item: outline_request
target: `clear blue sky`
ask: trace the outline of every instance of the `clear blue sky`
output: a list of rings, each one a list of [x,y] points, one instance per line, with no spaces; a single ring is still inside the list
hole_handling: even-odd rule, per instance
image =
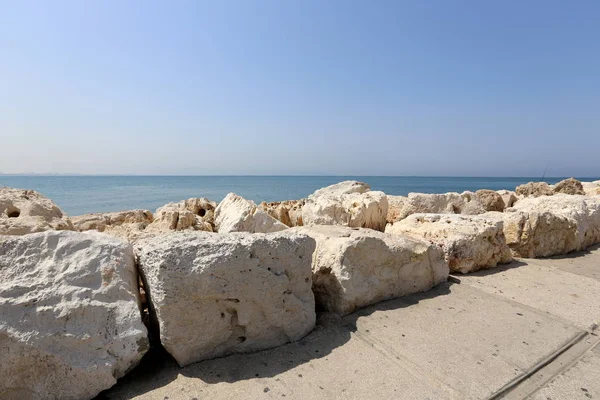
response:
[[[548,164],[548,176],[600,176],[600,1],[480,1],[441,0],[389,1],[94,1],[0,1],[0,172],[37,172],[123,174],[297,174],[539,176]]]

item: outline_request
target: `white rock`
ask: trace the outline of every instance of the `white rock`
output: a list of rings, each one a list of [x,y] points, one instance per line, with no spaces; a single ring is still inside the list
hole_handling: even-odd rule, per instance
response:
[[[477,193],[469,191],[464,191],[466,192],[461,193],[461,197],[464,203],[458,207],[452,207],[459,212],[456,214],[471,215],[476,215],[484,213],[487,211],[486,205],[483,203]],[[485,198],[483,201],[487,201]]]
[[[586,196],[600,196],[600,181],[596,181],[592,182],[581,182],[584,191]]]
[[[157,209],[154,216],[154,221],[146,228],[146,233],[167,233],[173,231],[192,230],[214,232],[214,216],[216,203],[203,198],[191,198],[177,203],[169,203]]]
[[[569,178],[561,181],[556,184],[552,190],[556,193],[560,193],[574,195],[584,195],[586,194],[583,188],[582,183],[574,178]]]
[[[513,207],[508,209],[503,213],[486,213],[487,217],[500,219],[504,220],[504,231],[507,242],[515,256],[533,258],[563,254],[582,249],[600,242],[600,198],[577,195],[555,194],[556,195],[521,199]]]
[[[511,207],[515,204],[518,199],[517,195],[514,191],[504,190],[498,190],[497,192],[501,197],[505,205],[505,209]]]
[[[305,200],[287,200],[289,201],[275,202],[264,202],[260,203],[259,207],[273,217],[284,224],[289,227],[299,226],[303,226],[302,215],[302,208],[305,203]]]
[[[344,181],[316,190],[311,196],[318,197],[322,196],[331,197],[336,197],[345,195],[350,194],[362,194],[370,191],[370,187],[367,183],[355,181]]]
[[[299,340],[313,329],[315,322],[314,298],[311,288],[311,260],[316,242],[307,236],[288,232],[266,234],[233,233],[216,235],[204,232],[176,233],[139,241],[136,249],[149,301],[160,327],[160,336],[162,344],[181,366],[202,360],[237,352],[248,352],[274,347],[287,342]]]
[[[335,226],[312,226],[310,227],[293,228],[295,232],[307,234],[316,240],[317,245],[313,258],[313,289],[318,307],[344,315],[348,314],[359,308],[384,300],[428,290],[434,286],[448,279],[448,266],[444,260],[441,251],[425,242],[400,235],[388,235],[373,230]]]
[[[485,212],[483,205],[476,200],[476,194],[472,192],[464,192],[462,193],[451,192],[442,194],[409,193],[408,197],[396,196],[387,196],[394,204],[390,207],[393,209],[392,213],[388,213],[388,222],[392,223],[396,221],[401,220],[412,214],[419,213],[433,213],[466,214],[472,215]]]
[[[0,235],[21,235],[49,230],[74,230],[71,220],[63,213],[61,209],[49,199],[37,192],[32,190],[26,190],[4,187],[0,189]]]
[[[87,233],[47,231],[23,236],[6,236],[0,239],[0,357],[0,399],[89,399],[115,384],[117,379],[138,363],[148,347],[146,327],[142,324],[137,295],[137,278],[131,246],[97,232]]]
[[[73,224],[76,230],[81,231],[96,230],[127,241],[135,241],[142,233],[153,221],[153,214],[148,210],[139,210],[134,210],[106,213],[87,214],[79,216],[72,217]]]
[[[229,193],[219,204],[215,211],[215,222],[216,228],[219,233],[241,232],[260,233],[268,233],[281,231],[289,228],[271,216],[265,211],[257,206],[253,201],[245,199],[233,193]]]
[[[368,228],[382,231],[385,227],[388,208],[388,201],[385,193],[378,191],[368,191],[368,185],[354,181],[346,181],[318,190],[309,196],[302,210],[303,225],[338,225]]]
[[[408,198],[405,196],[387,195],[388,203],[388,211],[386,219],[387,223],[391,223],[406,217],[406,216],[410,214],[406,211],[410,207]]]
[[[519,195],[525,197],[531,197],[550,196],[554,194],[554,185],[549,185],[545,182],[530,182],[516,187],[515,192]]]
[[[507,263],[512,261],[511,252],[505,241],[502,221],[495,219],[490,219],[479,216],[472,216],[445,214],[413,214],[404,219],[386,227],[385,233],[406,235],[416,238],[425,240],[437,246],[443,250],[447,262],[451,270],[455,272],[466,273],[494,267],[499,263]]]

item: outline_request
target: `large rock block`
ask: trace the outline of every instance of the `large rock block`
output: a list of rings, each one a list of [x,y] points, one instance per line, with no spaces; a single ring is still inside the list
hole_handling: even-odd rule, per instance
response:
[[[301,226],[303,225],[302,214],[302,208],[305,203],[305,200],[287,200],[289,201],[275,202],[264,202],[260,203],[259,207],[277,220],[289,227]]]
[[[146,232],[155,234],[158,233],[167,233],[173,231],[191,230],[214,232],[214,215],[217,204],[204,198],[191,198],[175,203],[169,203],[157,209],[155,213],[153,222],[147,227]]]
[[[531,197],[550,196],[554,194],[553,188],[545,182],[529,182],[529,183],[517,186],[515,191],[517,195],[527,197]]]
[[[410,205],[408,197],[404,196],[392,195],[387,195],[388,205],[388,211],[386,219],[387,222],[390,223],[397,221],[404,218],[410,214],[405,210],[409,210]]]
[[[501,197],[504,203],[505,207],[505,209],[511,207],[517,202],[518,198],[515,192],[514,191],[504,190],[498,190],[497,192]],[[491,211],[504,211],[502,210],[488,210]]]
[[[302,209],[302,219],[304,225],[338,225],[367,228],[383,231],[385,227],[388,210],[388,199],[384,192],[376,191],[369,191],[369,186],[365,183],[353,181],[346,181],[318,190],[310,195]]]
[[[492,190],[482,189],[475,192],[475,196],[476,200],[480,203],[485,211],[495,211],[502,212],[506,207],[503,197],[500,194]]]
[[[269,233],[276,232],[288,229],[286,225],[274,218],[265,211],[257,206],[253,201],[245,199],[233,193],[229,193],[219,204],[215,211],[215,220],[216,230],[220,233],[240,232],[261,233]]]
[[[451,192],[442,194],[409,193],[407,197],[399,196],[387,196],[390,203],[387,220],[390,223],[401,220],[413,214],[420,213],[432,213],[455,214],[474,215],[485,213],[487,209],[493,208],[497,208],[500,199],[493,195],[488,193],[489,191],[484,190],[478,192],[479,194],[467,191],[462,193]]]
[[[507,263],[513,260],[511,252],[505,240],[502,221],[476,216],[469,216],[445,214],[414,214],[402,220],[386,226],[386,233],[405,235],[425,240],[437,246],[442,249],[451,271],[465,273],[494,267],[499,263]]]
[[[573,178],[569,178],[559,182],[555,185],[553,189],[554,193],[561,193],[571,195],[586,195],[581,182]]]
[[[75,230],[71,221],[54,202],[37,192],[32,190],[26,190],[4,187],[0,189],[0,235],[21,235],[49,230]]]
[[[142,233],[153,221],[153,215],[150,210],[132,210],[108,213],[102,213],[88,214],[72,217],[73,224],[76,230],[81,231],[96,230],[127,241],[133,241],[142,234]]]
[[[248,352],[274,347],[287,342],[299,340],[313,329],[315,322],[314,298],[311,288],[311,260],[315,245],[314,240],[305,235],[286,232],[267,234],[236,233],[215,235],[203,232],[176,233],[139,241],[136,247],[140,266],[152,313],[159,325],[161,343],[181,366],[202,360],[237,352]]]
[[[438,284],[447,280],[449,270],[441,252],[435,247],[423,241],[399,235],[389,235],[368,229],[351,228],[338,226],[313,226],[293,229],[314,238],[317,245],[313,258],[313,291],[319,308],[345,315],[359,308],[384,300],[428,290]]]
[[[117,379],[138,363],[148,347],[146,327],[142,324],[138,300],[137,276],[131,247],[121,241],[99,233],[86,233],[49,231],[22,236],[7,236],[0,239],[0,353],[0,399],[89,399],[115,384]]]
[[[600,196],[600,181],[596,181],[592,182],[581,182],[584,192],[586,196]]]
[[[517,202],[514,207],[508,209],[503,213],[486,213],[486,217],[501,219],[504,223],[504,232],[508,245],[516,256],[532,258],[564,254],[572,251],[581,250],[587,247],[600,242],[600,198],[575,195],[555,194],[557,195],[522,199]]]
[[[345,195],[350,194],[362,194],[370,191],[370,187],[367,183],[363,182],[348,180],[350,181],[344,181],[319,189],[314,192],[311,196],[318,197],[323,196],[332,197],[336,197]]]

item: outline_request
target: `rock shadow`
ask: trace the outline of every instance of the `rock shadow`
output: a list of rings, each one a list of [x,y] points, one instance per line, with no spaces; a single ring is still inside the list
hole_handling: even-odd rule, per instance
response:
[[[477,271],[466,274],[453,274],[452,277],[459,280],[461,276],[469,277],[470,276],[483,277],[500,273],[516,268],[522,267],[528,265],[528,263],[515,258],[513,261],[507,264],[500,264],[496,267]]]
[[[342,318],[343,327],[353,332],[357,331],[357,323],[360,318],[367,317],[376,312],[381,311],[387,311],[396,310],[416,305],[421,301],[435,298],[441,296],[450,295],[452,286],[459,283],[454,280],[450,280],[447,282],[442,283],[427,291],[384,301],[360,309]]]
[[[541,258],[539,259],[546,260],[551,260],[570,259],[582,257],[586,255],[588,255],[595,251],[600,249],[600,243],[588,247],[583,250],[570,252],[570,253]]]
[[[97,396],[95,400],[115,400],[127,399],[144,394],[164,386],[176,379],[180,374],[188,378],[196,378],[208,384],[231,383],[250,379],[275,377],[298,366],[329,355],[334,349],[347,343],[357,329],[357,322],[359,318],[368,316],[375,312],[398,309],[417,304],[423,300],[449,294],[453,282],[446,282],[426,292],[385,301],[363,308],[345,317],[341,317],[332,313],[319,313],[316,328],[309,335],[297,342],[286,344],[275,348],[252,353],[237,354],[199,362],[180,368],[172,357],[158,344],[154,344],[137,367],[124,377],[118,380],[116,385]]]

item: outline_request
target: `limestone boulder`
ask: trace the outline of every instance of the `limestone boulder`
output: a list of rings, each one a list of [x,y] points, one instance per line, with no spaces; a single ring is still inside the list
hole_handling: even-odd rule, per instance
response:
[[[577,227],[574,221],[566,217],[549,212],[543,212],[508,209],[503,213],[491,212],[483,215],[488,218],[494,218],[503,222],[505,238],[507,243],[515,257],[534,258],[565,254],[575,249]]]
[[[315,191],[312,195],[314,197],[319,197],[323,196],[330,197],[337,197],[350,194],[363,194],[370,191],[370,185],[364,182],[354,181],[350,180],[348,181],[344,181],[319,189]]]
[[[581,182],[584,192],[586,196],[600,196],[600,181],[596,181],[592,182]]]
[[[49,230],[74,230],[72,222],[53,201],[33,190],[26,190],[4,187],[0,189],[0,235],[21,235]]]
[[[483,210],[488,211],[494,211],[503,212],[506,206],[503,198],[500,194],[492,190],[482,189],[475,192],[475,198],[482,206]]]
[[[580,181],[573,178],[569,178],[559,182],[555,185],[553,189],[554,193],[561,193],[571,195],[586,195],[582,185]]]
[[[589,246],[600,242],[600,198],[572,195],[559,194],[552,196],[546,196],[519,200],[514,207],[508,209],[503,213],[487,213],[486,217],[502,219],[504,223],[504,231],[507,242],[515,256],[531,258],[558,255],[584,249]]]
[[[517,202],[518,198],[514,191],[504,190],[499,190],[497,191],[496,191],[501,197],[504,203],[506,209],[507,208],[511,207]],[[491,211],[504,211],[502,210],[488,210]]]
[[[85,233],[62,231],[48,231],[21,236],[7,236],[0,238],[0,363],[0,399],[90,399],[115,384],[117,380],[138,363],[148,348],[147,331],[142,323],[138,301],[137,276],[132,249],[125,243],[97,232]]]
[[[343,315],[351,313],[357,309],[384,300],[428,290],[438,284],[447,280],[448,274],[448,267],[441,252],[435,247],[423,241],[400,235],[388,235],[374,230],[336,226],[304,226],[293,231],[311,236],[316,242],[316,249],[313,256],[313,290],[318,308]]]
[[[159,325],[161,343],[181,367],[201,360],[233,353],[257,351],[300,339],[311,331],[315,324],[314,296],[311,290],[311,261],[316,242],[310,237],[287,231],[268,234],[235,233],[214,235],[206,232],[180,232],[142,240],[137,243],[136,251],[152,316]]]
[[[116,212],[106,213],[87,214],[79,216],[75,216],[71,218],[74,226],[77,231],[98,230],[96,231],[102,232],[109,226],[115,227],[125,224],[143,224],[147,226],[149,224],[153,221],[153,215],[151,211],[138,209],[139,210],[132,210]]]
[[[388,211],[386,219],[387,223],[391,223],[406,217],[406,216],[410,214],[406,211],[410,206],[409,202],[408,197],[404,196],[391,195],[387,195],[388,205]]]
[[[434,213],[474,215],[480,214],[486,212],[486,206],[478,197],[476,193],[468,191],[461,193],[452,192],[441,194],[413,193],[409,193],[407,197],[399,196],[388,196],[388,199],[392,204],[388,213],[388,222],[392,223],[403,219],[410,215],[417,213]],[[488,201],[488,207],[492,206],[490,200],[485,200],[491,196],[487,196],[483,201]]]
[[[264,210],[256,205],[253,201],[245,199],[233,193],[229,193],[219,204],[215,211],[215,222],[216,230],[220,233],[240,232],[261,233],[268,233],[281,231],[289,228],[285,224],[277,220]]]
[[[289,227],[301,226],[303,225],[302,214],[302,208],[305,203],[305,200],[288,200],[290,201],[274,202],[264,202],[260,203],[259,207],[271,216],[279,221]]]
[[[481,214],[486,212],[486,205],[482,203],[476,193],[470,191],[466,191],[460,194],[464,202],[463,205],[459,208],[459,212],[456,214],[471,215],[476,215]]]
[[[529,182],[529,183],[518,186],[515,191],[517,195],[525,197],[531,197],[550,196],[554,194],[553,188],[545,182]]]
[[[191,198],[175,203],[169,203],[157,209],[155,213],[153,222],[147,227],[146,232],[151,234],[166,233],[173,231],[180,231],[185,230],[214,232],[214,217],[216,206],[216,202],[210,201],[204,198]]]
[[[127,241],[135,241],[153,221],[153,215],[151,211],[138,209],[139,210],[132,210],[108,213],[97,213],[71,217],[73,224],[76,230],[81,231],[96,230]]]
[[[346,181],[318,190],[310,195],[302,209],[302,215],[303,225],[337,225],[367,228],[384,231],[388,209],[388,199],[384,192],[376,191],[370,191],[367,184],[354,181]]]
[[[474,216],[443,214],[414,214],[402,220],[386,226],[386,233],[404,235],[424,240],[440,248],[443,252],[448,263],[450,270],[454,272],[467,273],[483,269],[496,267],[500,263],[507,263],[512,261],[512,255],[504,236],[502,220],[484,218],[480,216]]]

